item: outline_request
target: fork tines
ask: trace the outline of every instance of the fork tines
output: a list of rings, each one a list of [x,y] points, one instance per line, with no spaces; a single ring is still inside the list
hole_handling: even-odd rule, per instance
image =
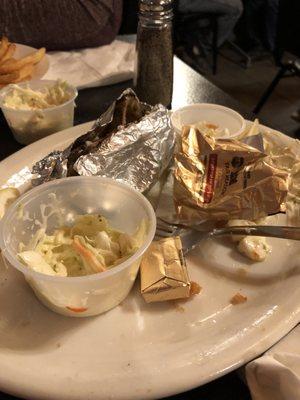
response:
[[[175,236],[177,231],[178,231],[178,227],[176,226],[161,220],[162,219],[157,218],[157,225],[156,229],[155,240],[159,240],[159,239],[168,237]]]

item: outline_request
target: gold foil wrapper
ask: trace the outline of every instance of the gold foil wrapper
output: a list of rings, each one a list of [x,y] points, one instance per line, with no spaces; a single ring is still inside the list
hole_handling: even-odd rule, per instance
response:
[[[149,248],[142,260],[140,271],[141,281],[141,294],[147,303],[163,301],[184,298],[188,298],[190,295],[190,284],[185,261],[183,254],[181,241],[179,237],[172,237],[170,238],[166,238],[159,241],[154,241]]]
[[[288,188],[287,183],[288,174],[283,170],[277,168],[271,163],[270,158],[257,149],[245,143],[236,140],[224,139],[216,139],[204,135],[197,129],[193,127],[184,127],[182,131],[181,143],[175,156],[174,185],[174,199],[176,211],[181,220],[194,223],[206,220],[218,220],[239,219],[254,220],[272,214],[280,212],[286,197]]]

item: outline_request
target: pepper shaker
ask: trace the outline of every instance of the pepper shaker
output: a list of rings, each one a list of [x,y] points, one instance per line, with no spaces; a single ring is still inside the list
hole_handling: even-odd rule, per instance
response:
[[[135,74],[135,87],[138,97],[143,101],[153,105],[160,103],[170,108],[172,98],[173,82],[173,34],[172,30],[173,8],[173,0],[140,0],[139,5],[139,18],[137,36]]]

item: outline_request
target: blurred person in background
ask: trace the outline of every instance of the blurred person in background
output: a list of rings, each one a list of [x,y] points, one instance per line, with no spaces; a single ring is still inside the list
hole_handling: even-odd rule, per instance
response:
[[[0,0],[0,36],[5,35],[11,41],[36,47],[45,47],[49,50],[68,50],[78,48],[92,47],[109,44],[113,41],[119,30],[122,17],[122,0]]]
[[[243,0],[244,6],[244,14],[238,26],[239,45],[253,57],[258,56],[267,52],[274,52],[276,45],[276,41],[278,26],[279,0]]]
[[[237,22],[242,14],[243,10],[243,5],[241,0],[179,0],[178,11],[182,13],[191,13],[195,12],[212,13],[210,14],[217,13],[221,15],[218,19],[218,46],[220,46],[230,37]],[[204,47],[206,42],[210,48],[211,42],[211,35],[208,37],[202,36],[200,38]]]

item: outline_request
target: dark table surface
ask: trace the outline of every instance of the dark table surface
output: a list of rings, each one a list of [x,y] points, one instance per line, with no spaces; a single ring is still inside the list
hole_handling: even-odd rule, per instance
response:
[[[192,103],[217,103],[234,109],[242,114],[245,118],[252,119],[253,115],[247,108],[235,100],[230,96],[215,86],[206,79],[193,70],[180,60],[175,57],[174,70],[174,84],[172,106],[173,109]],[[86,89],[79,92],[75,114],[75,125],[96,119],[125,88],[132,87],[132,81],[125,82],[105,87]],[[235,373],[231,373],[222,378],[201,387],[185,393],[168,398],[170,400],[183,400],[187,399],[208,400],[249,400],[250,396],[246,386],[242,382]],[[2,114],[0,118],[0,160],[1,160],[23,147],[15,141],[8,127]],[[15,398],[0,392],[0,400],[13,400]]]

